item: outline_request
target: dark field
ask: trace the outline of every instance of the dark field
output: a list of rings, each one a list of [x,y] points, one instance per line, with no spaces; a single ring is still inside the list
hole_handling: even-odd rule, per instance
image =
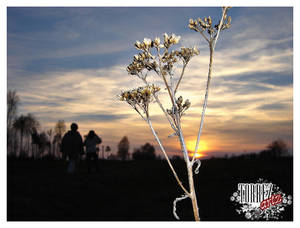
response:
[[[172,221],[176,220],[172,213],[173,200],[182,194],[165,161],[156,160],[152,161],[119,161],[99,160],[100,171],[96,173],[88,174],[85,161],[81,161],[78,173],[74,175],[66,175],[66,163],[62,161],[32,161],[8,160],[7,165],[7,221],[60,221],[64,220],[87,221]],[[203,161],[199,174],[195,176],[195,182],[198,198],[200,218],[205,221],[240,221],[246,219],[242,216],[237,214],[235,207],[229,199],[233,192],[237,190],[237,183],[242,182],[255,182],[260,178],[267,179],[281,188],[284,193],[293,195],[293,174],[293,163],[292,158],[273,158],[272,160],[230,159],[212,159]],[[193,220],[191,202],[187,199],[178,203],[177,212],[181,220]],[[179,160],[174,162],[176,169],[182,178],[184,185],[188,186],[185,176],[185,164]],[[292,205],[282,214],[284,220],[292,221]]]

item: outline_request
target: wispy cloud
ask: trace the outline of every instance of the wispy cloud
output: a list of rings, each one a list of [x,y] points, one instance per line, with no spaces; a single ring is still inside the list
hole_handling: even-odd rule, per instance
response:
[[[200,56],[194,58],[187,69],[179,94],[191,100],[192,106],[183,118],[183,127],[187,140],[194,140],[197,132],[206,83],[208,59],[208,49],[200,35],[189,31],[186,26],[189,17],[215,15],[220,12],[214,8],[203,9],[199,8],[146,8],[144,12],[148,12],[153,14],[140,13],[139,9],[117,8],[100,9],[103,14],[99,14],[99,9],[90,8],[83,10],[74,8],[42,10],[46,15],[33,8],[8,12],[8,89],[17,89],[21,99],[20,113],[32,112],[41,120],[44,127],[51,128],[58,119],[65,119],[68,124],[77,120],[81,131],[84,135],[91,129],[97,130],[102,135],[106,144],[116,145],[123,135],[128,135],[132,149],[146,142],[156,143],[146,125],[126,103],[118,101],[117,95],[121,90],[143,85],[138,79],[128,75],[126,71],[126,66],[136,52],[132,44],[135,40],[160,35],[165,31],[177,33],[182,36],[181,44],[189,46],[197,45],[200,50]],[[233,25],[231,29],[222,33],[216,51],[214,69],[202,139],[207,143],[211,152],[225,152],[257,151],[263,149],[271,140],[281,137],[291,145],[293,140],[293,94],[292,85],[293,81],[292,8],[232,8]],[[173,153],[179,152],[177,139],[167,137],[171,131],[157,105],[153,104],[150,108],[155,128],[166,146]],[[169,109],[170,105],[166,92],[161,90],[161,99]],[[25,28],[21,28],[20,21],[28,19]],[[54,18],[51,23],[45,21],[45,17]],[[156,82],[160,79],[151,76],[151,80]],[[131,15],[136,12],[138,20]],[[40,22],[34,22],[40,17]]]

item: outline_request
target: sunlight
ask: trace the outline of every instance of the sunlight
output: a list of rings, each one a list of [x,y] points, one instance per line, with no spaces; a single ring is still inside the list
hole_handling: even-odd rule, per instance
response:
[[[188,151],[193,152],[195,151],[196,141],[197,140],[188,140],[186,143],[187,149]],[[202,140],[201,139],[198,149],[198,153],[201,152],[206,151],[208,148],[207,142]]]
[[[207,150],[208,148],[207,142],[206,142],[202,140],[201,140],[198,148],[198,152],[195,154],[195,158],[199,158],[204,156],[203,152]],[[194,154],[196,144],[196,140],[188,140],[186,144],[187,148],[189,152],[189,156],[192,157]]]
[[[204,156],[204,154],[198,152],[195,154],[195,158],[199,158]],[[194,153],[189,153],[189,156],[192,157],[193,157]]]

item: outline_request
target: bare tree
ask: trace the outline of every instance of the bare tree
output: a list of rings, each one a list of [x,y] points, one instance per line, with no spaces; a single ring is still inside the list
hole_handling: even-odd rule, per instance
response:
[[[278,139],[276,140],[275,140],[268,145],[267,148],[269,155],[269,156],[274,157],[280,157],[288,154],[288,149],[287,145],[283,140],[279,139]]]
[[[53,142],[53,130],[52,129],[48,129],[50,130],[46,130],[48,131],[46,132],[48,137],[49,143],[50,141],[49,148],[49,155],[55,156],[54,155],[52,146]]]
[[[18,105],[20,101],[20,99],[16,91],[13,91],[9,90],[7,94],[7,147],[8,153],[13,153],[13,151],[15,156],[16,154],[16,148],[14,148],[15,143],[14,141],[16,140],[17,136],[15,129],[13,127],[13,121],[16,117]]]
[[[127,137],[128,136],[124,136],[121,140],[118,145],[118,153],[119,159],[120,157],[123,161],[124,160],[128,157],[129,151],[129,141]]]
[[[20,100],[19,96],[18,96],[16,91],[13,91],[9,90],[7,94],[7,127],[10,128],[12,127],[13,121],[15,119],[17,112],[17,108]]]
[[[26,153],[23,143],[24,136],[31,136],[31,135],[40,125],[38,121],[35,117],[34,115],[29,113],[27,116],[24,116],[23,113],[20,117],[16,118],[13,124],[13,126],[15,129],[20,131],[20,155],[24,156]],[[27,156],[29,152],[29,148],[27,148]],[[27,143],[28,143],[29,146],[29,140]]]
[[[58,121],[55,126],[54,129],[55,134],[52,143],[53,141],[54,151],[55,156],[58,156],[58,154],[61,142],[63,135],[66,131],[66,125],[64,120],[58,120]]]

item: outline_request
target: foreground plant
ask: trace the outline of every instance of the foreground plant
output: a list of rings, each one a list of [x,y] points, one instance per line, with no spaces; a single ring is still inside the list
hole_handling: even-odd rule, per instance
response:
[[[200,160],[195,158],[195,155],[198,150],[201,135],[208,96],[209,86],[212,74],[213,55],[215,47],[220,31],[230,27],[231,18],[227,16],[228,7],[223,7],[222,13],[222,17],[219,23],[213,26],[211,17],[196,20],[190,19],[189,28],[193,29],[201,34],[209,44],[210,52],[210,59],[207,86],[201,119],[195,151],[191,160],[189,157],[181,125],[181,118],[191,105],[188,99],[184,100],[182,96],[177,95],[179,86],[183,78],[186,67],[190,61],[195,56],[200,54],[196,47],[191,48],[183,47],[177,50],[173,46],[179,43],[180,37],[173,34],[170,36],[165,33],[162,42],[158,36],[153,40],[146,38],[142,42],[136,41],[135,46],[140,52],[134,56],[132,63],[127,68],[128,73],[137,77],[143,81],[145,86],[122,92],[120,96],[120,100],[125,101],[134,109],[149,126],[164,155],[171,170],[178,184],[184,193],[181,197],[175,199],[173,203],[173,213],[177,220],[179,218],[176,213],[176,203],[181,200],[187,198],[191,199],[195,221],[200,221],[196,194],[194,186],[193,171],[197,174],[201,164]],[[178,176],[152,124],[150,116],[149,105],[153,100],[157,103],[168,121],[173,131],[168,137],[177,136],[181,146],[181,150],[186,164],[188,175],[189,190],[185,188]],[[149,72],[153,72],[162,80],[171,102],[171,107],[167,110],[161,102],[158,95],[160,88],[150,83],[147,76]],[[175,65],[181,68],[178,80],[174,77]],[[193,168],[196,163],[197,166],[195,170]]]

